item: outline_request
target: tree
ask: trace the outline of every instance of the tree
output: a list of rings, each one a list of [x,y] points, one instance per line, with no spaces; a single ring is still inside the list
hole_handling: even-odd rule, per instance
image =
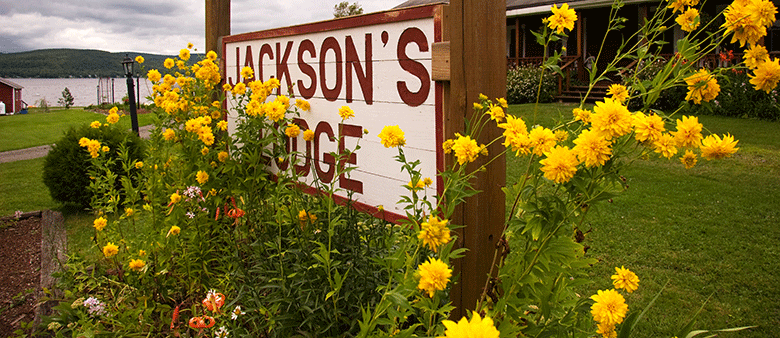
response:
[[[62,96],[63,97],[59,98],[58,103],[63,106],[67,109],[74,105],[74,99],[71,93],[67,87],[63,90],[62,95]]]
[[[338,18],[350,16],[363,14],[363,10],[361,7],[361,5],[356,2],[350,5],[347,1],[343,1],[334,6],[334,18]]]

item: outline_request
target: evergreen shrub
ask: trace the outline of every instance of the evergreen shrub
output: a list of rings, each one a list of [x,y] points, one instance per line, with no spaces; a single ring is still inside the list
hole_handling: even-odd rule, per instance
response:
[[[537,65],[521,65],[510,68],[507,72],[507,98],[508,103],[512,104],[531,103],[536,102],[537,94],[539,90],[540,80],[542,73],[542,69]],[[539,102],[552,102],[557,90],[556,85],[556,74],[550,71],[546,71],[542,80]]]
[[[93,128],[87,125],[79,128],[71,128],[64,135],[52,148],[45,158],[43,172],[44,183],[48,188],[53,199],[61,203],[74,204],[85,208],[89,206],[92,197],[88,188],[90,184],[89,172],[90,166],[90,155],[86,149],[79,146],[79,140],[83,137],[99,140],[102,145],[108,146],[110,150],[107,156],[115,159],[119,158],[116,151],[122,144],[126,145],[131,159],[139,159],[143,157],[145,147],[140,138],[132,132],[115,125]],[[114,172],[121,172],[120,162],[116,161]]]

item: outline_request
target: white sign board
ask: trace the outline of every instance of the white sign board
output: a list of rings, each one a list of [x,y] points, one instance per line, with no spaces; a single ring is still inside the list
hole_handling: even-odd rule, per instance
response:
[[[408,161],[421,160],[420,170],[423,178],[430,177],[435,183],[426,190],[431,198],[439,193],[442,184],[436,175],[444,163],[441,151],[442,109],[441,86],[431,79],[431,43],[441,41],[440,6],[434,5],[401,10],[376,13],[303,25],[223,37],[225,80],[232,85],[251,80],[240,78],[241,67],[253,67],[256,79],[267,81],[271,76],[280,80],[282,95],[291,87],[296,97],[306,99],[311,104],[311,112],[303,112],[296,122],[302,130],[311,129],[316,133],[313,141],[304,141],[302,135],[295,140],[288,140],[291,149],[307,155],[297,168],[306,183],[311,183],[316,174],[324,183],[333,182],[345,192],[339,197],[345,197],[350,190],[359,209],[381,216],[376,207],[383,206],[386,219],[395,220],[404,216],[403,206],[396,204],[400,196],[410,194],[403,186],[409,183],[409,175],[401,170],[401,164],[395,161],[397,149],[384,147],[377,136],[384,126],[397,125],[405,132],[406,144],[404,151]],[[358,166],[348,177],[334,177],[335,166],[329,153],[343,149],[354,149],[358,141],[361,148],[349,160],[347,165]],[[341,125],[338,109],[348,105],[356,115]],[[236,115],[229,106],[229,126],[234,126]],[[343,144],[329,138],[338,136],[341,129]]]

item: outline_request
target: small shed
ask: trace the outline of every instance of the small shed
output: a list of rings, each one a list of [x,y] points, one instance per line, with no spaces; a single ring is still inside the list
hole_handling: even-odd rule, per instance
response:
[[[23,108],[22,95],[22,86],[3,78],[0,78],[0,100],[4,103],[5,107],[5,111],[0,112],[0,114],[12,114],[19,113]]]

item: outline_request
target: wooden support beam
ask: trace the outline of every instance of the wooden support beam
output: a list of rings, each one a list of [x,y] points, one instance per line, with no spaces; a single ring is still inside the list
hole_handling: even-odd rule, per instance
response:
[[[205,52],[214,51],[218,54],[219,58],[222,58],[222,53],[219,37],[230,35],[230,23],[231,17],[230,8],[231,0],[205,0]]]
[[[444,40],[450,40],[451,81],[443,85],[445,117],[444,139],[452,139],[455,132],[464,132],[465,122],[473,115],[472,103],[477,102],[479,94],[483,93],[492,99],[506,97],[506,2],[498,0],[452,0],[444,12]],[[471,182],[481,193],[466,200],[452,217],[452,223],[465,225],[458,233],[458,247],[469,248],[464,257],[453,263],[454,273],[460,277],[451,292],[451,299],[456,308],[451,317],[457,319],[475,308],[488,277],[496,243],[500,239],[504,221],[505,197],[501,189],[505,183],[505,158],[497,158],[484,172],[479,172]],[[490,122],[478,140],[481,145],[501,135],[500,129]],[[487,156],[480,156],[476,161],[468,166],[468,170],[474,170],[486,162]],[[499,154],[503,150],[500,141],[487,148],[490,154]]]

